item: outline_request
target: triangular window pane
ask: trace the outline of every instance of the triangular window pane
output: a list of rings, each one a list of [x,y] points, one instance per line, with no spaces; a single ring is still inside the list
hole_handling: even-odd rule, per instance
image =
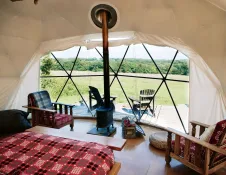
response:
[[[55,62],[59,64],[56,64],[56,68],[54,69],[59,70],[65,71],[63,70],[65,70],[69,73],[70,73],[73,66],[74,61],[78,53],[80,47],[78,46],[74,46],[76,47],[73,47],[63,51],[56,51],[52,52],[51,57],[55,59]]]
[[[147,50],[152,57],[156,64],[158,68],[164,76],[165,76],[170,66],[171,62],[172,62],[177,50],[169,47],[163,47],[151,45],[145,44],[145,46]]]
[[[180,80],[185,81],[189,81],[189,58],[185,56],[185,55],[180,52],[179,52],[173,64],[172,65],[172,66],[167,77],[167,79]]]
[[[87,49],[87,48],[83,46],[80,51],[78,58],[76,60],[75,65],[73,69],[73,71],[74,71],[84,71],[78,74],[81,74],[88,72],[86,71],[91,72],[103,72],[103,60],[101,56],[99,55],[95,49]],[[74,72],[73,73],[72,75],[76,75],[78,73],[74,74]]]
[[[58,98],[64,86],[67,81],[68,78],[59,78],[56,77],[52,78],[41,78],[40,81],[40,87],[41,85],[40,89],[43,90],[47,90],[49,92],[51,99],[52,102],[56,102],[56,101]]]

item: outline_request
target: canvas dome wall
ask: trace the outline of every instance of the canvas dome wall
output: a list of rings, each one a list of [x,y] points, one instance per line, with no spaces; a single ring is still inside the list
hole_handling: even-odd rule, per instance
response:
[[[0,71],[0,108],[3,109],[7,107],[16,91],[23,78],[29,70],[29,62],[48,51],[57,48],[64,49],[75,44],[90,45],[83,40],[84,35],[99,33],[101,31],[94,26],[89,17],[90,11],[95,4],[102,3],[111,4],[117,8],[119,17],[119,21],[115,28],[110,32],[117,32],[132,31],[134,32],[134,37],[125,43],[130,43],[145,42],[150,44],[169,45],[178,49],[194,60],[196,56],[202,58],[221,83],[215,87],[220,91],[222,90],[226,95],[226,80],[224,76],[226,72],[225,66],[226,48],[226,23],[225,2],[214,0],[145,0],[113,0],[99,1],[91,0],[87,1],[75,0],[40,0],[38,5],[35,6],[31,0],[25,0],[21,2],[12,2],[9,0],[0,0],[0,60],[1,64]],[[70,39],[71,44],[62,43]],[[62,46],[56,47],[53,43],[60,45],[61,42]]]

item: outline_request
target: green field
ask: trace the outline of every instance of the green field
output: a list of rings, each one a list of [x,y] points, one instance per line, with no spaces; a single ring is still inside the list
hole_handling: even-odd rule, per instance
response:
[[[161,82],[161,80],[125,77],[119,76],[119,79],[128,97],[131,96],[138,97],[140,89],[153,89],[157,90],[157,89]],[[100,93],[103,94],[103,77],[93,77],[79,77],[73,78],[73,80],[87,103],[88,103],[88,93],[89,89],[88,86],[93,86],[99,89]],[[168,86],[170,90],[176,104],[189,104],[189,83],[177,82],[171,81],[167,81]],[[45,89],[49,91],[52,99],[55,100],[59,94],[67,79],[68,78],[41,78],[41,89]],[[73,83],[69,80],[61,96],[58,101],[66,103],[70,103],[73,104],[78,102],[82,100],[77,91],[74,87]],[[170,97],[166,87],[164,83],[163,83],[159,91],[156,96],[156,104],[163,105],[172,105],[172,101]],[[119,84],[116,78],[111,88],[111,95],[117,96],[116,103],[128,103]],[[102,74],[102,72],[77,71],[74,71],[72,75],[93,75]],[[177,75],[170,75],[167,77],[171,79],[182,80],[189,80],[189,76]],[[121,73],[121,75],[126,75],[156,77],[160,77],[160,75],[156,75],[135,73],[130,73],[126,74]],[[64,75],[67,74],[63,71],[51,71],[51,75]],[[112,75],[111,79],[112,81],[113,77]]]

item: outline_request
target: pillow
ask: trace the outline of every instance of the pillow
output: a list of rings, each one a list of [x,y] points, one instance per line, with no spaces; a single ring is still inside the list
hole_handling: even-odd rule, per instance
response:
[[[3,110],[5,111],[0,111],[0,133],[1,135],[5,134],[21,132],[25,131],[27,129],[31,128],[31,124],[29,122],[27,118],[28,114],[29,113],[19,110]]]
[[[216,126],[216,124],[214,125],[212,125],[207,128],[200,137],[200,140],[204,141],[209,142],[210,139],[213,133]]]
[[[209,141],[210,144],[216,144],[218,143],[220,138],[221,138],[223,132],[226,127],[226,120],[223,120],[221,121],[216,124],[216,128],[215,128],[212,136],[211,137]]]

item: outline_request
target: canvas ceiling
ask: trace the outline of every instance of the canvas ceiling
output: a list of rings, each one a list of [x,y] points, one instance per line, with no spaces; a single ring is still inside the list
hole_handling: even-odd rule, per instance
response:
[[[90,11],[94,5],[101,3],[111,4],[117,9],[119,20],[116,26],[111,31],[115,35],[122,36],[124,31],[130,31],[133,37],[129,40],[121,41],[116,44],[124,44],[144,42],[149,44],[166,45],[176,48],[190,57],[201,58],[210,70],[209,74],[213,73],[217,79],[211,79],[212,83],[219,84],[214,87],[226,96],[226,81],[225,77],[226,55],[226,11],[226,3],[222,0],[122,0],[109,0],[103,1],[89,0],[40,0],[37,6],[30,0],[25,0],[21,2],[12,2],[9,0],[0,0],[0,59],[1,63],[0,72],[0,109],[6,108],[19,86],[24,83],[23,78],[31,67],[29,63],[50,50],[65,49],[74,45],[86,45],[93,48],[97,43],[88,43],[86,35],[98,33],[101,31],[93,25],[90,19]]]

